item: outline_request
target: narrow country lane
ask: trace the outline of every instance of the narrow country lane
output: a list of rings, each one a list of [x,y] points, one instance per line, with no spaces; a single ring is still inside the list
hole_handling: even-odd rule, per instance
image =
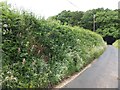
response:
[[[110,45],[109,45],[104,53],[103,53],[98,60],[95,61],[97,62],[92,63],[91,67],[86,70],[80,75],[72,81],[63,87],[64,88],[118,88],[118,50],[114,47]]]

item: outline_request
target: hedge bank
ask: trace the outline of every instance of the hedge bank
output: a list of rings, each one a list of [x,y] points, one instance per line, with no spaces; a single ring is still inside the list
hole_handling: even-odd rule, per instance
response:
[[[113,44],[113,46],[120,49],[120,39],[116,40]]]
[[[106,45],[101,36],[95,33],[85,29],[76,27],[72,27],[64,25],[62,25],[57,21],[48,21],[37,17],[31,13],[29,13],[25,11],[20,11],[13,9],[12,9],[7,5],[4,3],[0,3],[2,7],[2,13],[0,16],[2,19],[2,70],[1,75],[0,75],[2,79],[1,83],[4,89],[5,88],[44,88],[48,88],[59,83],[63,79],[82,69],[93,60],[101,55],[105,49]]]

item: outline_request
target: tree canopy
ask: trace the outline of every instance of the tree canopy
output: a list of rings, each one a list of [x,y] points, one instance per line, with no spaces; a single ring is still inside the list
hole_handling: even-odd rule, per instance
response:
[[[119,11],[118,9],[114,10],[107,9],[101,8],[97,8],[99,9],[95,9],[89,10],[85,12],[80,11],[76,11],[72,12],[73,11],[67,11],[65,10],[58,14],[58,15],[51,17],[50,18],[58,20],[63,24],[68,24],[72,26],[77,26],[82,27],[86,29],[92,30],[93,32],[93,24],[95,24],[95,31],[100,34],[102,35],[102,37],[112,36],[112,37],[116,39],[120,39],[120,33],[119,35],[120,30],[118,25],[119,21],[118,16],[118,11]]]

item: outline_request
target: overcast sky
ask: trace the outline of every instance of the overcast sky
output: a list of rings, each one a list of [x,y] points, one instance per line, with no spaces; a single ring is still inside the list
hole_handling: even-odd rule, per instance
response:
[[[91,9],[102,8],[100,7],[112,9],[115,10],[113,9],[118,9],[118,3],[120,0],[7,0],[8,3],[12,4],[12,6],[16,6],[15,7],[23,9],[34,12],[36,15],[40,16],[44,16],[46,18],[50,16],[56,15],[62,11],[64,10],[79,11],[85,11]],[[7,1],[5,0],[0,0],[1,1]]]

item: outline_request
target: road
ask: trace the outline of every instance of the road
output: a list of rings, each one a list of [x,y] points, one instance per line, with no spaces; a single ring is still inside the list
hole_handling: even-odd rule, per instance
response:
[[[119,85],[118,84],[118,50],[114,47],[110,45],[109,45],[106,50],[96,61],[92,63],[91,67],[86,70],[80,75],[73,80],[62,88],[118,88]],[[120,72],[120,69],[119,70]]]

